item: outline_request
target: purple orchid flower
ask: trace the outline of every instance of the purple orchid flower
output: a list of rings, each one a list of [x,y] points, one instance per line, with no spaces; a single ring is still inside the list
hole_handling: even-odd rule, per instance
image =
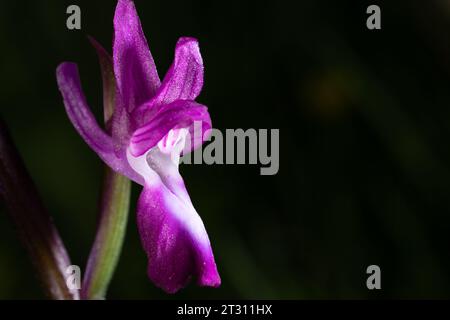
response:
[[[209,239],[202,221],[193,206],[178,169],[180,154],[194,150],[202,144],[206,136],[193,134],[194,124],[201,123],[202,133],[211,128],[211,120],[206,107],[194,101],[199,94],[203,85],[203,63],[197,40],[190,38],[180,38],[176,46],[174,62],[161,83],[138,18],[133,0],[119,0],[115,12],[113,54],[112,60],[101,46],[93,42],[101,59],[104,72],[110,70],[113,86],[104,88],[114,97],[114,110],[106,132],[100,128],[88,106],[81,87],[76,63],[64,62],[57,69],[58,85],[63,97],[67,113],[76,130],[101,159],[115,171],[144,186],[137,205],[137,221],[142,244],[148,256],[148,275],[155,284],[170,293],[174,293],[187,284],[192,277],[196,277],[199,285],[217,287],[221,282],[214,259]]]

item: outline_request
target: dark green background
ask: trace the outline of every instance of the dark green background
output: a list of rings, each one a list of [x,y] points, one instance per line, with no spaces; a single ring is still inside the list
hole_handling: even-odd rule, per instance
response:
[[[450,298],[450,198],[450,89],[450,5],[445,1],[338,1],[332,0],[264,1],[135,1],[161,78],[172,61],[175,44],[179,36],[193,36],[199,39],[206,70],[204,89],[198,101],[208,105],[215,128],[280,128],[280,170],[277,176],[259,176],[259,166],[183,165],[182,171],[193,201],[207,228],[223,283],[219,289],[199,288],[192,285],[174,296],[166,295],[147,279],[145,254],[140,245],[133,212],[140,187],[134,185],[132,212],[123,253],[109,292],[111,298]],[[95,230],[97,203],[102,172],[100,161],[76,133],[66,116],[55,78],[55,67],[62,61],[76,61],[79,65],[83,86],[92,109],[101,114],[101,81],[96,56],[86,38],[89,33],[110,50],[115,1],[25,1],[3,1],[0,10],[0,113],[6,122],[75,263],[84,267]],[[0,298],[43,298],[25,254],[17,240],[4,208],[0,204]],[[367,4],[378,3],[382,9],[382,31],[369,31],[365,26]],[[365,270],[370,263],[380,265],[382,272],[382,291],[367,291]],[[82,9],[82,31],[66,30],[66,6],[77,3]]]

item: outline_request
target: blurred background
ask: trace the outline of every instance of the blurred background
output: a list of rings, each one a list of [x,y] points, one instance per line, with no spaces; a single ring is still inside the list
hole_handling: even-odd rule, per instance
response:
[[[402,1],[301,0],[297,1],[136,1],[137,9],[161,78],[172,62],[175,44],[179,36],[192,36],[199,39],[205,66],[205,85],[198,101],[207,105],[216,128],[280,128],[280,170],[276,176],[259,176],[259,165],[184,165],[181,169],[193,201],[206,226],[222,278],[220,289],[198,288],[193,284],[174,296],[164,294],[147,279],[145,254],[141,247],[135,222],[135,202],[141,187],[134,185],[131,213],[123,253],[107,297],[120,299],[228,298],[320,299],[329,298],[450,298],[450,147],[450,0]],[[91,107],[100,119],[102,98],[101,79],[96,56],[86,37],[89,33],[110,50],[115,1],[38,1],[24,0],[3,2],[0,14],[0,115],[8,125],[12,135],[68,248],[73,263],[84,267],[94,237],[102,166],[101,162],[77,134],[66,116],[55,78],[55,69],[62,60],[78,62],[83,86]],[[40,299],[44,297],[4,208],[0,203],[0,299]],[[382,13],[382,30],[371,31],[366,28],[366,7],[378,3]],[[366,267],[372,264],[380,265],[382,290],[369,291],[366,287]],[[82,29],[71,31],[66,28],[66,7],[71,4],[80,5]]]

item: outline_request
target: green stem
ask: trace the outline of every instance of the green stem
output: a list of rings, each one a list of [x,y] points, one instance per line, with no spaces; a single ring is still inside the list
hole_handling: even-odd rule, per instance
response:
[[[128,217],[130,193],[131,189],[131,181],[125,177],[114,172],[110,169],[106,167],[101,201],[100,216],[97,233],[94,244],[91,251],[87,266],[81,293],[82,299],[104,299],[115,269],[118,263],[126,231]]]

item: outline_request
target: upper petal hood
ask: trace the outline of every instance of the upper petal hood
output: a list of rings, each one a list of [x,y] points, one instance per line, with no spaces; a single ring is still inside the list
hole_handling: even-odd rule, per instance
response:
[[[140,21],[135,8],[133,0],[119,0],[116,8],[114,20],[114,39],[113,50],[114,70],[118,86],[122,96],[125,108],[130,112],[137,106],[139,106],[153,97],[160,85],[160,81],[153,58],[148,47],[147,42],[142,30]]]

